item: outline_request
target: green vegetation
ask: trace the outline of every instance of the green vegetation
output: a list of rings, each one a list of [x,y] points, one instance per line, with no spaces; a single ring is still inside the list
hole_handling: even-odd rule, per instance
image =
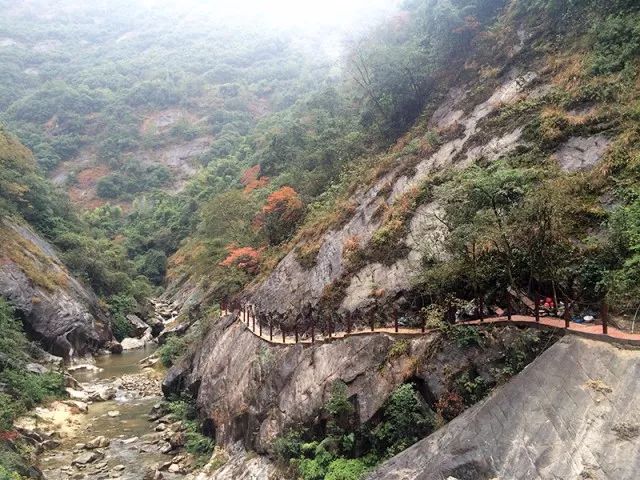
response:
[[[26,477],[24,477],[15,472],[12,472],[7,469],[4,465],[0,465],[0,480],[22,480]]]
[[[170,336],[162,346],[158,350],[158,354],[163,365],[168,368],[175,364],[176,360],[186,353],[188,344],[187,339],[183,338],[185,337]]]
[[[23,446],[21,442],[12,443],[14,420],[36,406],[53,399],[62,397],[66,395],[63,374],[55,372],[49,372],[42,374],[38,374],[27,371],[26,365],[30,360],[29,354],[30,345],[22,328],[21,322],[6,301],[0,297],[0,331],[2,335],[0,339],[0,383],[3,387],[0,393],[0,479],[13,480],[21,480],[26,471],[25,463],[18,448]]]
[[[381,414],[381,420],[375,425],[358,426],[354,407],[348,396],[348,388],[343,382],[338,381],[334,383],[330,397],[325,406],[323,412],[327,419],[324,438],[314,438],[308,430],[293,430],[276,439],[273,445],[273,450],[279,462],[288,467],[303,480],[320,480],[328,478],[346,480],[358,480],[377,463],[401,451],[425,436],[433,430],[433,414],[429,409],[411,384],[402,385],[395,390],[384,405]]]
[[[181,421],[184,428],[185,436],[185,441],[184,446],[186,451],[194,456],[198,464],[204,465],[210,458],[215,446],[215,442],[202,433],[203,428],[201,422],[198,420],[193,398],[180,398],[168,402],[168,410],[177,420]]]
[[[13,419],[35,406],[49,399],[65,395],[63,375],[56,373],[36,374],[25,371],[25,366],[29,358],[27,353],[29,344],[22,329],[22,325],[6,302],[0,298],[0,329],[3,333],[0,343],[0,382],[5,386],[0,396],[0,431],[12,430]]]

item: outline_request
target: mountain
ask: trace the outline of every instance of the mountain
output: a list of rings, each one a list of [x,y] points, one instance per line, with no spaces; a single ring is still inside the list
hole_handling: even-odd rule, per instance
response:
[[[1,109],[0,229],[3,235],[0,289],[35,340],[66,356],[95,352],[131,334],[128,319],[135,314],[151,322],[150,297],[171,322],[160,337],[159,359],[170,368],[162,388],[174,411],[189,412],[189,436],[209,454],[212,437],[219,449],[197,479],[251,478],[356,479],[365,478],[571,478],[580,476],[633,478],[632,469],[607,462],[615,448],[632,458],[636,450],[633,418],[615,407],[633,394],[626,369],[634,369],[634,352],[536,329],[468,326],[457,321],[512,311],[530,316],[538,300],[550,312],[581,323],[586,318],[629,332],[635,328],[640,282],[638,274],[640,119],[640,8],[635,0],[408,0],[380,18],[372,9],[342,44],[335,60],[335,30],[282,29],[255,22],[252,11],[241,21],[211,17],[205,4],[193,9],[141,2],[0,1],[6,13],[0,21]],[[259,327],[309,342],[278,344],[255,335],[224,307],[253,306]],[[397,325],[426,335],[366,332]],[[568,461],[563,449],[572,447],[580,458]],[[586,447],[567,436],[582,431]]]

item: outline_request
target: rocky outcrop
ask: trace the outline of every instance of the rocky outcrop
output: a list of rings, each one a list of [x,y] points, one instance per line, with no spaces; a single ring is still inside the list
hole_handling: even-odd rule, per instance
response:
[[[636,479],[640,463],[640,408],[635,400],[640,393],[640,385],[637,380],[640,369],[640,352],[570,336],[549,349],[522,372],[484,401],[467,411],[443,428],[385,463],[370,476],[369,480],[438,480],[452,477],[460,480],[511,479]]]
[[[195,480],[276,480],[282,478],[282,476],[273,463],[265,457],[261,456],[251,455],[244,450],[241,445],[236,445],[226,451],[217,449],[210,463],[197,475]]]
[[[454,341],[437,334],[401,339],[384,334],[361,334],[316,345],[271,345],[249,332],[242,323],[228,316],[219,321],[196,347],[190,357],[171,369],[163,385],[165,396],[183,389],[195,394],[198,408],[216,439],[218,445],[229,446],[241,441],[247,448],[260,452],[269,451],[273,440],[293,426],[322,424],[322,410],[331,393],[335,381],[340,380],[348,386],[348,393],[356,408],[360,423],[364,423],[373,418],[396,387],[408,381],[415,382],[426,401],[432,405],[450,386],[453,377],[467,370],[472,370],[483,376],[489,385],[494,381],[492,367],[502,356],[506,345],[518,338],[521,332],[515,329],[502,330],[499,337],[487,337],[483,348],[462,348]]]
[[[610,145],[611,141],[603,135],[595,135],[590,137],[570,137],[559,149],[555,155],[556,159],[563,170],[571,172],[581,170],[586,170],[592,168],[598,163],[605,153]]]
[[[94,293],[73,277],[59,259],[53,247],[29,228],[5,218],[0,221],[0,233],[3,240],[0,246],[0,295],[6,298],[16,309],[22,317],[28,333],[40,341],[49,352],[67,358],[84,355],[97,350],[105,345],[113,339],[108,319],[99,307],[97,298]]]

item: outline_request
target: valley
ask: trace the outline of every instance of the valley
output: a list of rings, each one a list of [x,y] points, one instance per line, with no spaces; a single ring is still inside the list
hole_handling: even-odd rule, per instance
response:
[[[635,479],[640,427],[636,409],[640,305],[640,8],[636,0],[397,0],[304,2],[121,0],[0,0],[0,480],[521,480]]]

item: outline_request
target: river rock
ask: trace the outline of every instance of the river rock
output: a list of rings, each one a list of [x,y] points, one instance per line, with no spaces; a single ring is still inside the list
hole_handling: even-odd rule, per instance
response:
[[[172,448],[176,449],[184,446],[185,444],[185,434],[182,432],[175,432],[169,436],[168,441]]]
[[[115,340],[108,342],[105,346],[106,350],[113,354],[120,354],[123,352],[123,348],[121,344]]]
[[[98,448],[104,448],[109,446],[110,442],[106,437],[102,436],[98,436],[85,444],[85,448],[90,450]]]
[[[89,395],[88,393],[84,391],[77,390],[68,387],[65,389],[70,399],[75,400],[82,402],[86,402],[85,403],[89,401]]]
[[[113,417],[118,417],[120,414],[120,412],[116,410],[111,410],[113,411],[108,411],[107,414],[110,417],[115,418]]]
[[[151,329],[149,327],[141,338],[130,338],[130,337],[123,339],[121,343],[123,350],[130,350],[144,348],[147,344],[153,340],[151,333]]]
[[[39,374],[41,375],[46,373],[50,370],[44,366],[37,363],[27,363],[25,366],[26,371],[32,373]]]
[[[126,338],[122,340],[121,344],[124,351],[144,348],[145,344],[146,343],[142,340],[137,338]]]
[[[94,450],[89,452],[84,453],[74,459],[71,463],[73,465],[86,465],[95,462],[104,458],[104,453]]]
[[[67,367],[67,371],[72,372],[83,370],[92,372],[97,373],[102,371],[102,369],[101,368],[89,363],[81,363],[79,364],[71,365]]]
[[[57,448],[61,445],[61,442],[57,440],[53,439],[47,439],[42,442],[42,445],[45,450],[51,450]]]
[[[141,320],[138,316],[133,314],[126,315],[126,319],[131,327],[132,331],[132,336],[138,338],[142,337],[150,326]]]
[[[101,384],[93,384],[95,385],[86,386],[85,391],[88,395],[90,401],[97,402],[112,400],[116,395],[116,391],[111,385]]]
[[[88,413],[88,406],[86,402],[84,402],[76,400],[66,400],[62,402],[68,406],[78,410],[81,413]]]
[[[152,318],[147,320],[147,324],[150,326],[152,335],[153,337],[157,337],[164,329],[164,323],[162,319],[157,317]]]

